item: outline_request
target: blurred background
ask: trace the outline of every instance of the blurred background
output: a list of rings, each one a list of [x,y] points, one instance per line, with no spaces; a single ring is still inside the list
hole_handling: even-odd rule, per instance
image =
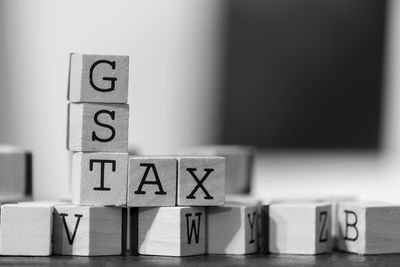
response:
[[[395,0],[169,0],[162,1],[150,0],[117,1],[39,0],[34,1],[2,0],[0,6],[0,142],[24,146],[34,151],[34,177],[33,192],[36,199],[65,198],[69,196],[69,155],[65,147],[67,116],[67,91],[69,52],[95,54],[121,54],[130,56],[129,102],[130,106],[130,148],[143,153],[173,153],[183,147],[210,144],[239,144],[255,146],[258,150],[253,183],[253,193],[263,198],[282,197],[353,195],[361,198],[400,201],[400,122],[400,30],[400,2]]]

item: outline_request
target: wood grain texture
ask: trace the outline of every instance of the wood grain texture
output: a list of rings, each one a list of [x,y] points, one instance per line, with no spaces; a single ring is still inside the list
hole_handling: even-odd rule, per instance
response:
[[[391,203],[369,202],[351,202],[347,203],[339,203],[338,210],[339,232],[338,245],[340,250],[360,254],[379,254],[400,253],[400,205]]]
[[[0,255],[7,255],[34,256],[48,256],[52,254],[52,235],[53,219],[52,215],[53,211],[53,206],[48,204],[6,204],[1,207],[0,245]]]
[[[256,253],[258,249],[258,206],[254,204],[233,202],[226,202],[225,206],[221,207],[207,207],[207,253],[212,254],[245,254]]]
[[[247,146],[223,145],[217,146],[206,146],[189,148],[179,151],[185,155],[208,156],[216,156],[225,157],[226,161],[226,175],[225,188],[226,194],[244,194],[250,192],[251,183],[253,172],[253,168],[255,152],[255,148]]]
[[[102,104],[84,103],[82,104],[69,104],[68,128],[67,145],[67,149],[77,152],[81,151],[86,152],[128,152],[128,136],[129,114],[129,105],[125,104]]]
[[[104,102],[109,103],[126,103],[128,96],[129,66],[129,56],[103,55],[95,55],[79,54],[71,53],[70,58],[69,83],[68,98],[71,102],[91,102],[100,103]]]
[[[103,207],[87,206],[65,205],[56,205],[54,208],[54,254],[63,255],[76,255],[85,256],[108,255],[119,255],[122,251],[122,235],[127,233],[122,232],[123,223],[122,218],[122,208],[116,207]]]
[[[204,207],[159,207],[157,208],[139,208],[138,219],[138,246],[139,254],[152,255],[175,256],[179,256],[200,255],[205,253],[206,245],[206,216]]]
[[[302,203],[294,202],[292,203],[271,204],[269,208],[269,249],[271,253],[296,254],[318,254],[331,251],[332,244],[331,231],[331,205],[324,203]]]
[[[221,157],[213,157],[179,157],[178,160],[177,205],[180,206],[220,206],[224,204],[225,200],[225,159]]]
[[[128,165],[128,153],[110,153],[96,152],[92,153],[86,152],[77,152],[72,155],[71,189],[72,203],[79,205],[104,205],[121,206],[126,205],[126,196]]]
[[[161,206],[176,206],[177,162],[176,158],[168,157],[130,157],[129,160],[128,195],[128,206],[137,207],[154,206],[152,207]]]

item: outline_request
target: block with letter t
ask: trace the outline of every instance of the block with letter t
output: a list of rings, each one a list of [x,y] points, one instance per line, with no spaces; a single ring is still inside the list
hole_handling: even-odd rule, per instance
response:
[[[72,203],[79,205],[106,205],[121,206],[126,205],[126,194],[128,163],[128,153],[82,152],[75,152],[72,156],[72,172],[71,183]]]
[[[158,206],[175,206],[176,202],[177,163],[176,158],[170,157],[148,157],[137,156],[129,158],[128,192],[128,196],[127,205],[133,207]]]
[[[225,202],[225,158],[221,157],[205,156],[200,156],[196,157],[178,157],[177,203],[178,206],[222,206]]]
[[[360,254],[385,254],[400,253],[400,205],[396,204],[379,202],[344,202],[339,203],[337,212],[339,226],[338,233],[338,248],[343,251]]]
[[[70,56],[70,62],[68,98],[71,102],[120,103],[126,103],[128,95],[129,58],[128,56],[105,55],[93,55],[72,53]]]
[[[179,256],[200,255],[205,253],[206,247],[206,216],[204,207],[155,207],[153,208],[139,208],[138,217],[138,250],[139,254],[149,255],[172,256]]]

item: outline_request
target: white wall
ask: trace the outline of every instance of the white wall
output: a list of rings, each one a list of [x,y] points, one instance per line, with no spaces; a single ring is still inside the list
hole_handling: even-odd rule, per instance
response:
[[[35,158],[34,167],[34,196],[40,199],[65,197],[69,196],[68,167],[68,154],[65,148],[66,124],[68,57],[70,52],[109,54],[126,54],[130,56],[130,145],[149,153],[166,153],[180,146],[208,143],[214,139],[216,100],[215,94],[219,81],[219,67],[218,63],[221,10],[220,1],[208,0],[135,0],[119,1],[93,0],[89,1],[73,0],[37,0],[33,1],[7,0],[0,3],[0,123],[0,142],[22,145],[33,149]]]

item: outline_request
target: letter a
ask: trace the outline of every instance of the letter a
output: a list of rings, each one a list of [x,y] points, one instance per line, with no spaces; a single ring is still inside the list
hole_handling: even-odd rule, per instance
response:
[[[162,186],[154,163],[141,163],[140,166],[145,167],[146,167],[146,169],[142,178],[139,186],[137,190],[133,192],[136,194],[146,194],[146,192],[142,190],[144,184],[154,184],[158,185],[158,187],[159,191],[156,191],[155,194],[158,195],[164,195],[168,194],[164,191]],[[154,175],[155,179],[155,181],[146,181],[146,179],[149,173],[150,169],[151,169]]]

